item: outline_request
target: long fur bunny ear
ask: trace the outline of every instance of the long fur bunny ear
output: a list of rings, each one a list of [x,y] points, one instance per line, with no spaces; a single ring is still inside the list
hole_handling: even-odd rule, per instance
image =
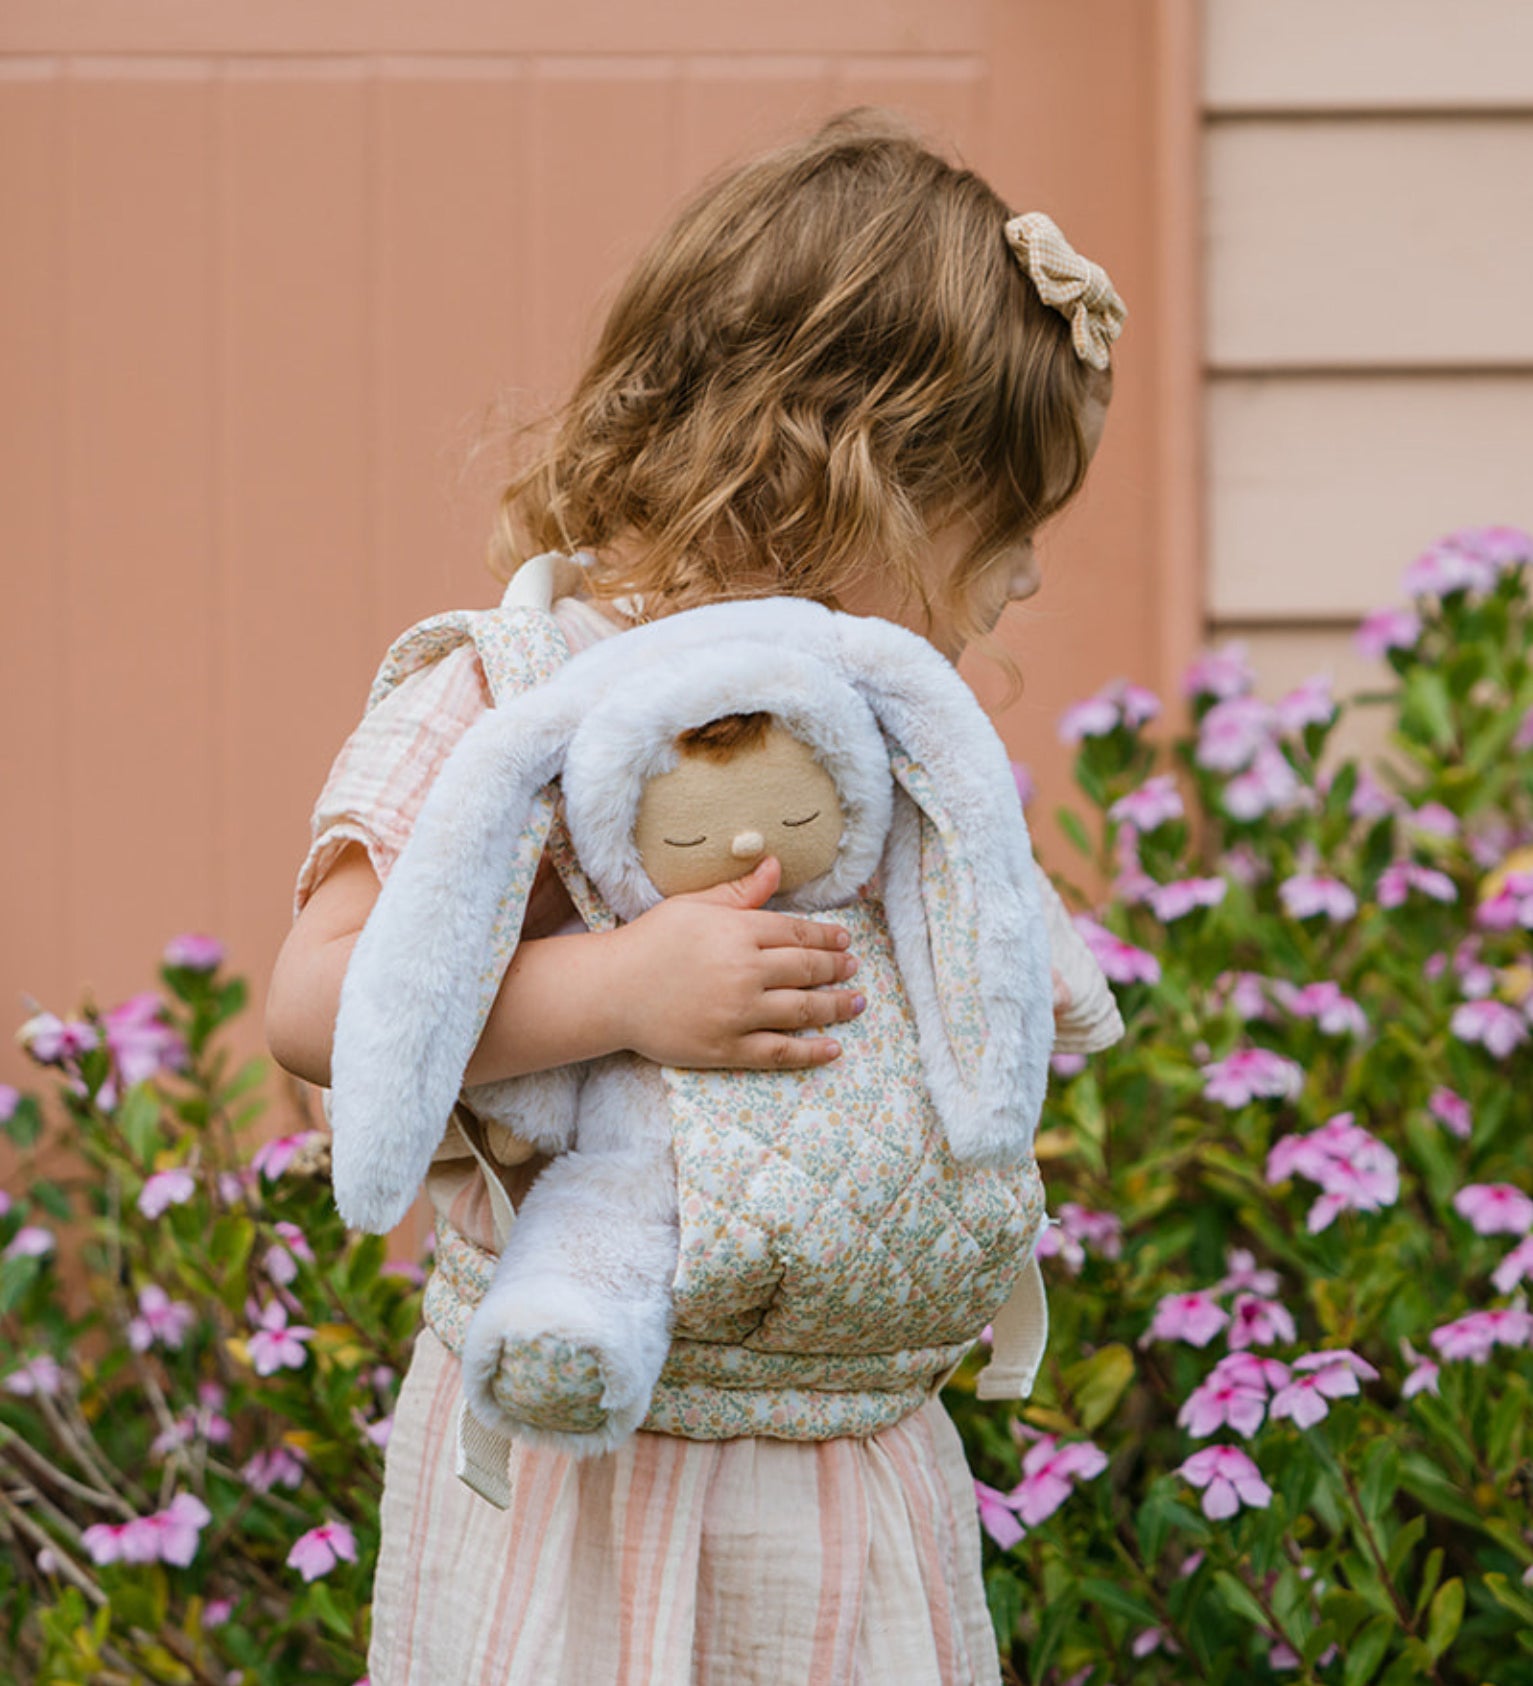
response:
[[[332,1056],[331,1122],[334,1193],[340,1215],[350,1227],[383,1234],[402,1218],[417,1193],[459,1093],[462,1078],[514,949],[553,814],[554,796],[547,787],[560,771],[569,738],[582,710],[578,691],[550,684],[489,712],[465,733],[441,771],[353,949],[341,992]]]
[[[974,697],[949,663],[921,638],[890,623],[865,617],[837,616],[841,667],[867,698],[891,742],[891,762],[901,789],[884,861],[885,916],[916,1021],[926,1079],[955,1157],[992,1166],[1018,1162],[1030,1152],[1045,1093],[1054,1031],[1048,936],[1027,829],[1003,745]]]

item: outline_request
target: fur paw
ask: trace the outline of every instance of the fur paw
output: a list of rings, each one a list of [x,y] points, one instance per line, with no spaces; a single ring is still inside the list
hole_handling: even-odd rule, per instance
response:
[[[607,1385],[598,1348],[549,1335],[506,1339],[489,1389],[496,1404],[513,1423],[549,1432],[595,1433],[608,1426],[609,1412],[602,1406]]]

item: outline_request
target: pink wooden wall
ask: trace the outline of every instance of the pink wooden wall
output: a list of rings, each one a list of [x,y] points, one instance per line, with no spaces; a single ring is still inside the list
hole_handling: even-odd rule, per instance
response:
[[[406,2],[12,0],[0,21],[0,527],[7,657],[0,665],[8,823],[0,831],[0,1019],[19,1019],[24,991],[63,1011],[87,985],[104,1006],[150,984],[159,948],[183,928],[217,932],[260,998],[284,928],[310,806],[388,640],[415,617],[495,598],[481,561],[497,453],[469,450],[497,393],[524,405],[554,399],[579,362],[616,280],[643,240],[707,169],[854,102],[885,102],[914,116],[991,178],[1017,209],[1047,208],[1081,249],[1107,266],[1130,307],[1113,414],[1088,496],[1044,547],[1047,583],[1037,607],[1008,617],[1029,690],[1001,722],[1014,748],[1060,793],[1057,710],[1117,672],[1159,685],[1189,651],[1199,626],[1197,72],[1192,0],[789,0],[749,7],[681,0]],[[6,1047],[0,1080],[26,1081],[22,1060]]]

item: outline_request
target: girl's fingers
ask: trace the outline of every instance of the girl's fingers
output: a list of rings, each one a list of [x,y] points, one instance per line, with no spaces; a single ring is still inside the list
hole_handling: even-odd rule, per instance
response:
[[[858,969],[857,959],[846,952],[792,947],[764,949],[759,960],[762,990],[805,990],[847,981]]]
[[[844,927],[789,914],[762,912],[753,917],[752,927],[756,942],[761,949],[792,948],[827,950],[845,950],[849,946],[850,936]]]
[[[740,1047],[739,1065],[745,1069],[762,1070],[780,1070],[803,1069],[826,1064],[840,1055],[840,1045],[832,1039],[821,1037],[789,1036],[762,1031],[745,1036]]]
[[[761,998],[758,1022],[761,1029],[783,1031],[815,1028],[846,1022],[861,1013],[866,1005],[865,998],[857,992],[846,989],[819,989],[815,990],[782,989],[766,991]]]

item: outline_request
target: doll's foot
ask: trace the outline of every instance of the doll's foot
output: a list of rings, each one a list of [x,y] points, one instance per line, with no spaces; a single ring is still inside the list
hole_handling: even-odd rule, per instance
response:
[[[548,1432],[594,1434],[606,1427],[610,1417],[602,1402],[608,1388],[598,1348],[552,1335],[510,1337],[503,1342],[490,1390],[497,1407],[514,1423]]]

